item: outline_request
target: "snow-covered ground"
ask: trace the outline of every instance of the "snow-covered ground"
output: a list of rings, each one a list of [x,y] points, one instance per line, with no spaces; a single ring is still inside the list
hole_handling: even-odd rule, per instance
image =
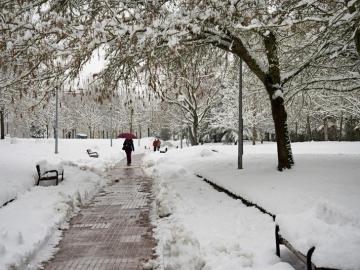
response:
[[[281,262],[275,255],[274,226],[272,219],[253,208],[244,207],[241,203],[215,191],[194,174],[199,174],[236,194],[256,203],[277,216],[276,221],[280,226],[280,233],[298,249],[304,253],[312,246],[316,247],[312,261],[318,266],[355,270],[360,268],[360,195],[360,142],[311,142],[311,143],[293,143],[296,166],[292,169],[281,173],[276,170],[276,145],[272,143],[254,146],[244,145],[244,170],[237,170],[237,146],[217,144],[170,150],[167,154],[152,153],[147,156],[144,162],[148,173],[156,177],[158,215],[162,217],[158,222],[157,235],[159,239],[158,253],[165,269],[291,269],[290,265]]]
[[[24,139],[8,138],[0,142],[0,266],[0,270],[15,269],[37,269],[40,262],[49,258],[54,253],[54,247],[59,242],[61,235],[59,228],[66,227],[68,219],[77,212],[80,206],[87,203],[106,182],[104,175],[105,170],[124,158],[124,151],[121,150],[123,141],[122,139],[113,140],[113,147],[110,147],[110,140],[59,140],[59,153],[54,155],[54,139],[45,140],[41,139]],[[35,166],[38,162],[50,169],[63,167],[65,171],[63,181],[57,187],[50,181],[42,181],[39,186],[35,186],[37,175]],[[144,152],[144,145],[151,145],[151,139],[141,140],[141,146],[137,147],[139,142],[135,139],[135,153]],[[85,150],[90,149],[99,153],[99,158],[90,158]],[[5,202],[15,198],[17,199],[5,206],[1,207]]]
[[[159,241],[157,249],[159,269],[174,270],[276,269],[281,270],[294,268],[275,255],[274,230],[275,224],[270,217],[261,213],[255,207],[246,207],[238,201],[216,191],[194,174],[199,174],[243,197],[260,205],[277,216],[276,221],[280,226],[282,235],[304,254],[312,245],[316,247],[312,260],[319,266],[356,270],[360,268],[359,256],[360,246],[360,143],[328,142],[294,143],[293,148],[296,163],[293,169],[283,172],[276,171],[276,145],[272,143],[244,147],[244,170],[237,170],[237,147],[232,145],[211,144],[181,149],[174,148],[179,142],[169,142],[167,153],[151,152],[152,138],[135,142],[136,153],[145,152],[144,165],[146,172],[155,178],[154,190],[156,198],[158,219],[155,234]],[[61,236],[60,228],[66,227],[68,219],[77,212],[80,206],[87,203],[105,183],[104,171],[123,158],[122,140],[113,140],[113,147],[110,147],[110,140],[59,140],[59,154],[54,155],[54,140],[8,139],[0,142],[0,205],[11,199],[17,199],[0,209],[0,269],[36,269],[40,262],[51,257]],[[39,162],[50,168],[62,166],[65,170],[65,180],[57,186],[34,185],[37,178],[34,165]],[[99,152],[100,158],[90,158],[85,151],[89,149]]]

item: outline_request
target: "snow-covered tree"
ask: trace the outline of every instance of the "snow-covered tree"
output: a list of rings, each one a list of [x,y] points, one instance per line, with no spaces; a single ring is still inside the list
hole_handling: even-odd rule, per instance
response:
[[[203,54],[209,52],[202,50],[198,50],[197,53],[183,53],[181,57],[176,57],[168,64],[159,69],[157,79],[152,86],[155,89],[159,89],[159,95],[165,102],[179,107],[183,118],[182,122],[187,125],[190,141],[192,145],[198,145],[200,137],[200,130],[212,107],[218,101],[221,82],[221,72],[219,72],[219,64],[221,59],[221,55],[216,55],[215,49],[212,59],[205,58]]]
[[[358,26],[349,26],[343,31],[341,25],[358,23],[358,1],[311,1],[293,0],[197,1],[191,0],[169,1],[164,0],[156,1],[65,1],[45,0],[33,3],[26,1],[8,1],[2,4],[1,29],[5,40],[1,44],[0,60],[10,70],[18,70],[21,64],[22,71],[13,78],[0,83],[0,87],[13,85],[17,82],[31,79],[54,84],[76,76],[84,63],[91,57],[93,51],[105,45],[108,61],[106,68],[98,77],[108,86],[104,91],[116,89],[120,81],[133,79],[142,71],[149,70],[172,54],[181,52],[184,47],[193,46],[214,46],[242,58],[249,68],[263,84],[270,102],[275,128],[278,150],[278,169],[290,168],[293,163],[289,138],[283,92],[291,88],[290,82],[307,69],[321,57],[328,57],[344,48],[347,42],[358,39]]]
[[[226,139],[237,140],[238,127],[239,121],[239,103],[239,61],[230,57],[227,64],[226,71],[221,81],[222,90],[220,91],[221,99],[220,103],[211,110],[211,116],[209,120],[209,127],[215,131],[215,141],[220,140],[225,135]],[[242,85],[242,106],[243,128],[246,137],[251,138],[254,145],[257,139],[262,139],[264,132],[268,131],[268,123],[271,118],[271,112],[268,103],[266,102],[266,94],[263,90],[263,86],[259,80],[251,72],[244,64],[243,68]]]

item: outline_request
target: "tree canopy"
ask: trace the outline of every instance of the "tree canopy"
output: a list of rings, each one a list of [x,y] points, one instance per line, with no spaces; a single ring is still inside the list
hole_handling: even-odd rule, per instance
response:
[[[120,83],[139,79],[139,73],[153,91],[162,90],[155,88],[157,69],[188,52],[196,52],[198,47],[209,48],[209,45],[233,54],[242,59],[253,73],[262,83],[270,101],[277,139],[279,169],[290,168],[293,164],[287,124],[287,115],[284,105],[284,93],[321,88],[350,92],[359,90],[359,43],[359,8],[360,4],[358,0],[346,0],[342,1],[328,0],[305,1],[301,0],[246,0],[242,1],[230,0],[223,1],[209,0],[152,0],[146,1],[78,0],[74,1],[62,0],[10,1],[1,1],[0,28],[2,38],[0,42],[0,61],[1,67],[0,90],[7,93],[42,90],[45,94],[55,87],[66,83],[71,86],[70,80],[77,77],[83,66],[100,47],[106,51],[107,65],[95,78],[103,85],[102,94],[106,97],[117,88]]]

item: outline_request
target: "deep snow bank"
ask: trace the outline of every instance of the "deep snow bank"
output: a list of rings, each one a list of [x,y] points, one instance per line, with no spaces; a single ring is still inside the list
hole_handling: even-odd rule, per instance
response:
[[[360,249],[360,209],[356,206],[360,205],[360,142],[310,142],[310,143],[292,143],[296,163],[293,169],[280,173],[276,169],[276,144],[270,143],[255,146],[245,145],[244,150],[244,170],[237,170],[237,146],[216,144],[192,147],[170,151],[165,154],[148,156],[149,162],[153,165],[150,173],[157,176],[164,183],[169,195],[160,200],[165,202],[165,206],[161,205],[160,209],[165,215],[171,213],[176,216],[184,210],[178,210],[179,200],[187,204],[181,208],[188,209],[190,215],[198,208],[208,211],[202,208],[202,204],[209,205],[213,210],[217,206],[207,203],[194,203],[202,194],[197,192],[199,179],[192,175],[199,174],[236,194],[256,203],[271,212],[277,215],[276,222],[280,224],[281,234],[290,241],[298,249],[306,254],[307,250],[314,245],[316,249],[312,258],[317,266],[331,267],[345,269],[360,269],[360,261],[357,254]],[[188,212],[174,222],[186,223]],[[201,227],[208,233],[213,221]],[[199,240],[201,251],[209,246]],[[190,231],[194,232],[196,223],[189,225]],[[182,169],[185,173],[174,170],[172,165]],[[221,219],[221,209],[214,215]],[[255,237],[252,241],[260,241]],[[222,211],[229,211],[225,207]],[[208,195],[210,199],[214,195]],[[238,242],[243,241],[239,237]]]

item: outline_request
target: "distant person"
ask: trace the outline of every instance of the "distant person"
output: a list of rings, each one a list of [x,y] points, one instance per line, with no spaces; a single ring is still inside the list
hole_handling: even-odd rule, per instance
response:
[[[156,138],[153,142],[153,146],[154,152],[157,150],[157,140]]]
[[[131,164],[131,155],[132,151],[136,150],[134,148],[133,140],[130,137],[129,139],[125,139],[125,142],[124,140],[122,151],[123,149],[126,153],[127,161],[127,165],[130,166]]]
[[[157,141],[157,150],[160,151],[161,142],[158,138]]]

